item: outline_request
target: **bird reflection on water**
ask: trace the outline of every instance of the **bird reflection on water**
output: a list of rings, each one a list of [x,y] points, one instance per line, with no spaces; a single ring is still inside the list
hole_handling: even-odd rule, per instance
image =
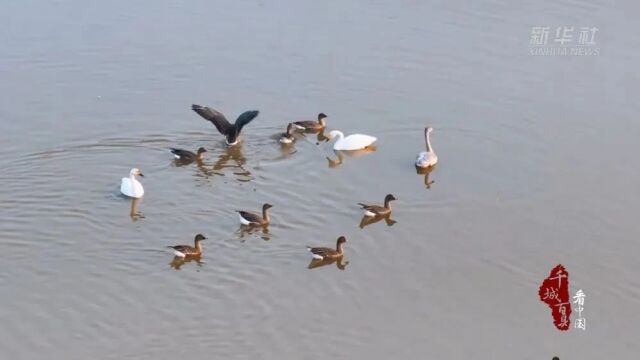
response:
[[[331,139],[325,135],[325,130],[324,128],[318,132],[317,133],[317,141],[316,145],[320,145],[320,143],[327,142]]]
[[[395,220],[391,219],[391,214],[386,214],[388,215],[380,216],[373,216],[375,217],[367,216],[363,216],[360,223],[359,227],[362,229],[367,226],[378,222],[384,219],[388,227],[389,226],[393,226],[396,222]]]
[[[329,158],[331,157],[325,157],[328,161],[328,166],[331,168],[335,168],[343,164],[344,160],[346,156],[350,157],[354,157],[356,158],[376,151],[375,145],[363,149],[357,150],[351,150],[347,151],[343,150],[333,150],[338,159],[336,160]]]
[[[239,229],[238,229],[237,233],[242,242],[246,241],[245,236],[262,233],[260,236],[261,240],[269,241],[270,237],[269,226],[265,225],[251,224],[253,225],[240,225]]]
[[[337,268],[340,270],[345,270],[347,265],[349,264],[349,261],[347,261],[343,262],[343,256],[341,256],[337,258],[326,258],[321,260],[317,259],[312,259],[308,266],[308,269],[313,269],[329,265],[335,263]]]
[[[141,199],[139,198],[131,198],[130,214],[129,214],[131,218],[134,222],[145,218],[144,215],[137,210],[138,205]]]
[[[430,174],[433,170],[436,167],[434,166],[426,168],[421,168],[416,166],[416,173],[420,175],[424,175],[424,182],[426,189],[430,189],[431,185],[435,183],[435,181],[429,179]]]
[[[229,168],[232,169],[232,173],[238,177],[243,177],[243,179],[238,178],[239,181],[249,181],[252,179],[251,172],[245,169],[244,166],[246,163],[246,159],[242,152],[242,145],[240,144],[239,146],[227,147],[224,152],[213,165],[213,171],[224,174],[225,170]],[[231,160],[232,164],[228,165],[228,164]]]
[[[236,176],[238,181],[245,182],[250,182],[253,178],[251,172],[244,167],[247,161],[242,152],[242,144],[224,148],[216,161],[212,165],[208,165],[202,162],[197,162],[197,165],[199,172],[195,175],[206,179],[214,176],[226,176],[226,173],[230,170],[233,175]]]
[[[169,264],[172,269],[179,270],[185,264],[191,262],[196,262],[196,263],[198,267],[202,267],[204,263],[202,261],[201,256],[191,256],[183,257],[175,256]]]
[[[181,167],[190,165],[195,162],[198,167],[203,166],[204,162],[203,160],[198,158],[196,159],[184,158],[186,159],[174,159],[173,161],[173,165],[177,167]]]

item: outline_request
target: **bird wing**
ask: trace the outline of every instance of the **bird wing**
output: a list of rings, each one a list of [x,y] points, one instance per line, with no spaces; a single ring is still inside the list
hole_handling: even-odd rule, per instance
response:
[[[361,207],[363,209],[374,212],[379,212],[384,210],[385,208],[381,206],[377,205],[367,205],[362,203],[358,203]]]
[[[170,148],[171,153],[180,157],[181,159],[192,158],[196,156],[197,155],[187,150],[180,149],[174,148]]]
[[[369,205],[362,203],[358,203],[359,207],[360,205],[362,209],[370,210],[373,206],[374,207],[373,205]]]
[[[337,141],[334,145],[334,150],[356,150],[363,149],[369,146],[377,140],[376,138],[371,136],[360,134],[355,134],[347,136],[343,139]]]
[[[324,257],[331,254],[335,253],[335,249],[328,248],[324,247],[316,247],[314,248],[309,248],[309,251],[313,254],[318,255]]]
[[[120,187],[121,193],[122,193],[128,196],[131,194],[130,187],[131,189],[130,180],[129,178],[124,178],[124,176],[121,180],[121,189]]]
[[[303,127],[310,127],[318,124],[318,122],[316,121],[297,121],[293,124]]]
[[[251,212],[236,210],[240,215],[243,218],[250,222],[259,223],[262,221],[262,217],[257,214]]]
[[[247,111],[243,113],[239,116],[235,122],[235,126],[237,130],[238,134],[242,128],[249,123],[258,116],[259,112],[260,111],[254,110],[252,111]]]
[[[219,132],[226,135],[232,127],[232,126],[223,114],[216,110],[208,107],[205,107],[195,104],[192,105],[192,110],[199,114],[200,116],[209,121],[212,122]]]
[[[377,137],[361,134],[352,134],[345,138],[345,140],[347,140],[351,143],[357,144],[361,146],[367,146],[371,144],[376,141],[377,141]]]
[[[195,248],[192,247],[187,245],[178,245],[174,246],[168,246],[168,247],[180,252],[184,254],[187,254],[195,251]]]

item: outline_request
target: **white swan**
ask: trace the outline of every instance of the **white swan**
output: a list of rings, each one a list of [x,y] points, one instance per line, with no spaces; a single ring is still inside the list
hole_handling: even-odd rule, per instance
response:
[[[354,134],[344,137],[344,134],[338,130],[334,130],[329,133],[329,139],[333,139],[334,137],[338,137],[338,139],[333,145],[333,150],[356,150],[363,149],[372,144],[378,139],[372,136],[360,134]]]
[[[430,134],[434,129],[431,127],[427,127],[424,131],[425,140],[426,146],[426,151],[419,153],[416,159],[415,165],[420,168],[427,168],[436,165],[438,158],[436,154],[431,145],[430,138]]]
[[[136,174],[142,177],[144,176],[140,170],[136,168],[131,169],[131,170],[128,178],[122,178],[121,186],[120,190],[122,194],[134,198],[141,198],[144,194],[144,190],[142,184],[135,178]]]

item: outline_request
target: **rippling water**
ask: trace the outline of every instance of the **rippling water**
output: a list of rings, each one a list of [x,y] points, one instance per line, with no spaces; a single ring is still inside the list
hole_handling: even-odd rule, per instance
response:
[[[7,359],[65,358],[166,359],[177,357],[311,359],[414,359],[425,358],[548,359],[557,354],[562,359],[628,358],[640,350],[637,339],[639,283],[637,202],[639,173],[638,70],[640,41],[630,5],[574,1],[518,3],[492,1],[470,5],[374,2],[251,1],[231,2],[109,2],[89,4],[75,0],[45,3],[29,0],[4,5],[0,18],[0,139],[4,150],[0,165],[0,240],[4,249],[0,277],[0,348]],[[556,263],[563,263],[572,275],[572,288],[587,292],[587,331],[561,333],[553,329],[547,308],[537,298],[537,285]],[[312,118],[320,111],[327,113],[329,128],[378,136],[376,152],[345,158],[338,166],[329,145],[309,135],[283,150],[274,138],[289,121]],[[600,56],[529,56],[531,26],[597,26]],[[214,128],[189,109],[191,102],[213,106],[234,119],[241,111],[258,108],[261,115],[245,129],[243,146],[228,150]],[[305,245],[332,246],[340,234],[349,238],[344,263],[310,269]],[[391,226],[382,221],[362,228],[356,202],[381,202],[386,193],[396,194]],[[234,209],[258,210],[263,202],[274,204],[269,232],[243,232],[238,226]],[[208,237],[202,262],[175,264],[164,246],[189,242],[199,231]],[[428,177],[417,173],[411,162],[423,146],[422,128],[434,126],[433,142],[441,163]],[[135,204],[119,195],[119,181],[133,166],[143,169],[146,196]],[[209,148],[204,165],[176,166],[167,148]]]

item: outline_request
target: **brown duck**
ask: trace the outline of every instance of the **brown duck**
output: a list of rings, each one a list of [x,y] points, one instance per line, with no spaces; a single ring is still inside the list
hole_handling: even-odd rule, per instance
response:
[[[324,119],[328,116],[323,113],[319,113],[316,121],[309,120],[307,121],[301,121],[293,122],[294,126],[299,130],[314,131],[319,131],[325,128],[326,124]]]
[[[201,147],[197,150],[197,154],[187,150],[175,148],[170,148],[171,153],[173,154],[176,160],[187,161],[193,162],[194,161],[202,161],[204,157],[204,153],[208,151],[205,148]]]
[[[201,234],[196,234],[194,241],[194,246],[185,245],[167,246],[169,248],[173,249],[175,256],[181,257],[183,258],[189,256],[200,256],[202,253],[202,248],[201,241],[206,240],[206,238]]]
[[[243,225],[262,225],[264,226],[270,224],[270,218],[268,212],[269,207],[270,208],[274,206],[265,202],[262,209],[262,216],[255,213],[246,211],[236,210],[238,212],[239,216],[240,223]]]
[[[336,249],[329,248],[323,247],[307,247],[308,251],[312,252],[312,258],[320,260],[329,259],[333,259],[338,258],[343,256],[344,252],[343,246],[347,241],[344,236],[340,236],[337,240],[336,245]]]
[[[369,205],[361,203],[358,203],[364,211],[364,215],[372,217],[375,216],[383,216],[387,215],[391,213],[390,201],[397,200],[392,194],[387,194],[384,200],[384,206],[374,205]]]
[[[290,144],[294,142],[295,141],[295,137],[293,135],[294,126],[293,123],[289,123],[286,128],[286,132],[282,133],[280,136],[279,142],[283,144]]]

